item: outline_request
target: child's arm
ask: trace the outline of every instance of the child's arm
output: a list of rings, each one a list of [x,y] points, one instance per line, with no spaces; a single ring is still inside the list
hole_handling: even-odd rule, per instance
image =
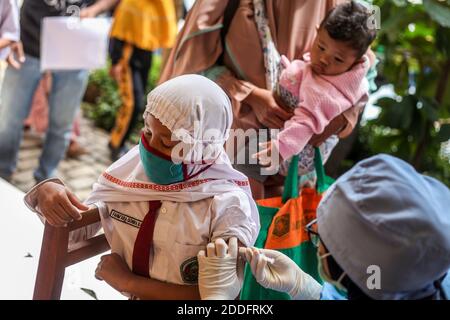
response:
[[[149,278],[138,276],[131,272],[123,259],[117,254],[110,254],[102,257],[96,271],[96,277],[107,282],[112,287],[121,292],[126,293],[144,300],[199,300],[200,296],[198,286],[177,285],[164,282]]]
[[[186,285],[180,285],[172,284],[144,277],[135,276],[129,286],[127,292],[143,300],[201,300],[198,286]]]

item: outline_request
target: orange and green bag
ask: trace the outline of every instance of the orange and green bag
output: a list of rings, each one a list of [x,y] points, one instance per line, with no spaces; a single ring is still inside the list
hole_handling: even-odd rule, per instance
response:
[[[299,156],[293,156],[284,185],[283,197],[270,198],[257,201],[261,225],[260,231],[254,247],[278,250],[291,258],[303,270],[322,283],[317,269],[317,250],[311,242],[305,228],[308,223],[316,218],[316,210],[321,199],[323,193],[334,181],[325,174],[319,149],[316,147],[314,161],[317,178],[316,188],[302,188],[299,195],[298,180],[298,166]],[[248,265],[245,269],[243,288],[240,295],[241,300],[290,300],[289,294],[264,288],[257,283]]]

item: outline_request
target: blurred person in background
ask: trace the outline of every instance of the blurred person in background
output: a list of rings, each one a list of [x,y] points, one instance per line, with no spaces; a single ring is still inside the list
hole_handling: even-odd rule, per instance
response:
[[[111,132],[109,147],[111,151],[111,159],[115,161],[128,151],[125,144],[136,125],[145,108],[145,99],[147,82],[152,63],[152,51],[161,48],[171,48],[174,43],[177,31],[177,21],[174,1],[128,0],[122,0],[116,9],[114,15],[114,20],[111,33],[110,53],[112,65],[110,71],[110,75],[118,84],[123,106],[117,112],[115,125]]]
[[[24,123],[25,130],[31,130],[35,135],[44,136],[48,128],[48,105],[49,93],[51,92],[52,82],[51,73],[46,71],[43,75],[38,87],[35,92],[33,99],[30,113]],[[66,152],[66,157],[75,159],[80,156],[88,153],[88,151],[79,141],[81,134],[80,125],[82,115],[81,110],[77,114],[74,121],[69,146]]]
[[[0,60],[5,60],[10,52],[10,47],[16,43],[20,40],[20,35],[19,14],[17,2],[16,0],[2,0],[0,3]]]
[[[20,14],[21,43],[14,45],[8,59],[9,65],[6,71],[1,94],[0,119],[0,177],[9,180],[15,170],[20,143],[23,132],[23,122],[29,113],[33,97],[42,75],[40,68],[40,54],[41,22],[44,17],[71,15],[67,10],[67,4],[62,2],[46,0],[24,0]],[[74,71],[58,71],[52,72],[53,83],[49,98],[49,125],[38,167],[33,174],[36,182],[42,181],[51,176],[63,157],[69,144],[74,118],[78,110],[86,87],[88,76],[88,70],[78,70]],[[94,17],[116,4],[118,0],[80,0],[70,2],[71,6],[76,5],[80,7],[80,17]]]

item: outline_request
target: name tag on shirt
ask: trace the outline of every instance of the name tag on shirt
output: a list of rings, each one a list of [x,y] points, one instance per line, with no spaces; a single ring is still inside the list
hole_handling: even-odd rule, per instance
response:
[[[110,214],[110,217],[113,219],[118,221],[129,225],[135,227],[139,229],[142,223],[142,221],[138,219],[131,217],[125,214],[119,212],[115,210],[112,210]]]

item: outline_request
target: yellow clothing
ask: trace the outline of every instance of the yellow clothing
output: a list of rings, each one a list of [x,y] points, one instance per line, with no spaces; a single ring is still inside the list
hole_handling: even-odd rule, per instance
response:
[[[173,0],[121,0],[116,10],[111,33],[111,37],[113,37],[131,44],[143,50],[152,51],[159,48],[171,48],[174,44],[177,32],[177,24],[175,7]]]

